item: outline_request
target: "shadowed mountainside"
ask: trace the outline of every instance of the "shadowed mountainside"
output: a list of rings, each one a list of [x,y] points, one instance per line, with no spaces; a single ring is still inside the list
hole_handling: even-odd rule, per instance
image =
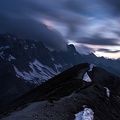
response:
[[[2,115],[6,115],[5,114],[10,112],[11,111],[16,111],[11,114],[7,117],[2,120],[14,120],[16,119],[21,120],[22,118],[31,120],[35,118],[35,115],[37,118],[35,119],[40,120],[44,119],[49,120],[56,120],[58,117],[58,120],[63,120],[67,119],[72,120],[75,118],[75,114],[83,110],[84,106],[86,106],[94,111],[94,119],[97,120],[103,120],[107,119],[112,120],[119,120],[120,116],[120,111],[119,113],[120,105],[120,78],[117,77],[101,68],[94,66],[90,71],[90,66],[88,63],[77,65],[69,69],[54,77],[48,81],[37,87],[21,97],[15,101],[8,107],[2,111],[1,112]],[[87,76],[85,76],[85,73],[87,73]],[[92,80],[90,81],[87,80]]]

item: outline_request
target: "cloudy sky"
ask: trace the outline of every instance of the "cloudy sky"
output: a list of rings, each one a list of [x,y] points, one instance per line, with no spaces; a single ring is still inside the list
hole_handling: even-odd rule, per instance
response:
[[[39,40],[44,42],[48,47],[56,49],[64,49],[66,44],[74,44],[77,50],[81,53],[85,53],[85,54],[93,52],[98,56],[103,56],[111,58],[120,58],[120,0],[0,0],[0,32],[7,32],[15,34],[19,37],[23,38],[27,38]]]

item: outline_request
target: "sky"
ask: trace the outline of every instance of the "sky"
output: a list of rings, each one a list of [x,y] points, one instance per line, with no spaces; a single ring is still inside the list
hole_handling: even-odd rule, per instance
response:
[[[34,39],[42,41],[47,47],[54,49],[63,50],[67,44],[74,44],[78,52],[85,54],[93,53],[98,56],[103,56],[109,58],[120,58],[120,0],[43,0],[45,1],[39,0],[0,0],[0,32],[8,32],[16,35],[21,38]]]

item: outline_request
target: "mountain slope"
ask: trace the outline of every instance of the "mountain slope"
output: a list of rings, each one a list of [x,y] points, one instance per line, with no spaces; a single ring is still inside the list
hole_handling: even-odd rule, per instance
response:
[[[33,40],[28,40],[20,39],[12,35],[8,34],[0,34],[0,86],[0,92],[2,93],[0,97],[0,106],[3,106],[8,103],[17,98],[28,91],[39,85],[43,83],[47,80],[51,78],[69,68],[75,65],[86,62],[92,63],[105,69],[112,73],[113,73],[119,76],[120,69],[119,68],[120,64],[120,60],[114,60],[106,59],[101,57],[101,58],[96,57],[94,54],[86,55],[82,55],[77,52],[74,46],[75,45],[68,45],[66,51],[51,51],[45,47],[45,46],[42,42]]]
[[[90,118],[93,120],[92,117],[96,120],[107,120],[105,119],[114,120],[119,120],[120,118],[120,110],[119,112],[120,106],[120,78],[117,77],[101,68],[97,67],[93,65],[89,65],[88,63],[84,63],[73,67],[58,75],[54,77],[48,81],[37,87],[31,91],[21,97],[17,100],[12,103],[5,111],[15,111],[7,117],[5,117],[1,120],[17,120],[15,119],[22,120],[20,119],[28,120],[26,119],[33,120],[31,119],[42,120],[44,119],[49,120],[64,120],[68,119],[70,120],[74,120],[78,113],[80,112],[80,113],[79,117]]]

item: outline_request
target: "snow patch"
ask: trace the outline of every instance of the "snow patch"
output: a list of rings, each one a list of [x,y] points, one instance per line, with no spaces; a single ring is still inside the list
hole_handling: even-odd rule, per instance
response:
[[[4,52],[2,52],[4,51],[0,52],[0,57],[4,59]]]
[[[58,64],[55,64],[55,67],[58,68],[62,68],[62,65]]]
[[[92,82],[92,81],[88,75],[87,72],[86,72],[83,77],[83,80],[87,82]]]
[[[21,70],[20,72],[16,66],[14,66],[14,69],[16,73],[16,76],[19,78],[23,78],[25,80],[32,80],[31,76],[26,72],[23,72],[22,74]]]
[[[103,87],[106,89],[106,93],[107,97],[110,97],[110,91],[107,87]]]
[[[49,71],[50,74],[53,76],[54,75],[58,74],[51,68],[47,66],[45,66],[42,64],[37,60],[35,60],[33,64],[38,68],[39,71],[39,67],[41,71],[41,68],[42,68],[43,71]],[[40,67],[42,67],[40,68]]]
[[[92,68],[96,66],[94,64],[90,64],[90,66],[88,67],[90,67],[89,71],[92,71],[94,69]]]
[[[5,47],[0,47],[0,50],[3,50],[4,48]]]
[[[4,49],[6,49],[10,48],[10,46],[5,46]]]
[[[94,119],[94,115],[93,117],[94,113],[93,110],[89,108],[85,108],[83,113],[82,120],[93,120]]]
[[[8,49],[9,48],[11,47],[9,46],[4,46],[0,47],[0,56],[3,60],[5,56],[4,54],[4,50]]]
[[[53,61],[55,61],[53,57],[52,60]]]
[[[82,116],[84,111],[82,111],[76,114],[75,115],[75,120],[82,120]]]
[[[14,56],[10,55],[9,56],[8,61],[15,60],[16,58]]]
[[[10,48],[10,46],[2,46],[1,48],[0,46],[0,50],[4,50]]]
[[[57,71],[57,75],[58,74],[60,73],[59,69],[62,68],[62,65],[58,64],[54,64],[55,67]]]
[[[17,67],[15,65],[14,67],[16,74],[17,77],[20,78],[21,78],[28,81],[33,83],[37,83],[37,84],[45,81],[49,79],[58,74],[58,72],[56,72],[51,68],[47,66],[45,66],[42,64],[37,60],[36,59],[33,63],[31,62],[29,63],[29,67],[32,69],[28,72],[23,71],[19,71]]]
[[[93,120],[94,118],[94,113],[92,109],[88,108],[84,108],[84,110],[79,112],[80,113],[75,114],[75,120]]]

